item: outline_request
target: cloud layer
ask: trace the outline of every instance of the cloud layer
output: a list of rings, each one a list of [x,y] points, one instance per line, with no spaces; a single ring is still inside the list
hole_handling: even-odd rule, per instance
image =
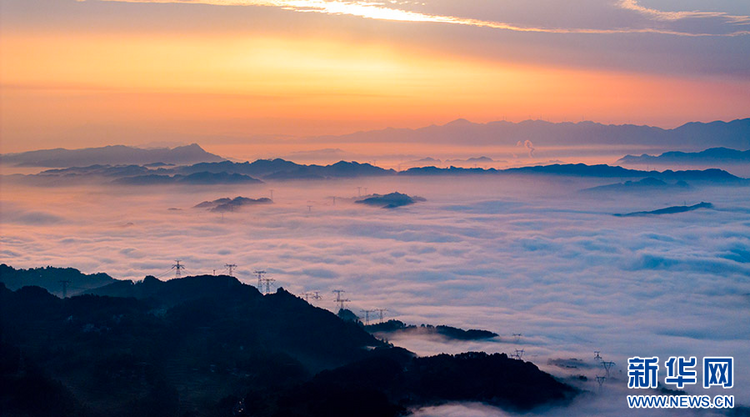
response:
[[[17,267],[72,266],[87,272],[107,272],[118,278],[141,279],[148,274],[170,278],[173,259],[181,259],[190,274],[221,272],[225,263],[238,264],[237,277],[254,285],[253,269],[263,268],[281,286],[297,294],[317,289],[326,297],[315,304],[333,310],[332,289],[344,289],[352,310],[387,308],[389,316],[411,323],[428,323],[487,329],[501,334],[500,341],[449,345],[434,340],[412,339],[395,341],[421,353],[456,352],[465,350],[512,351],[524,348],[526,358],[558,374],[582,372],[593,378],[596,368],[567,372],[546,364],[548,359],[580,358],[590,362],[595,349],[618,364],[618,373],[631,355],[750,355],[750,330],[738,324],[750,320],[750,205],[736,188],[696,188],[675,194],[607,199],[580,194],[576,191],[602,182],[503,177],[476,179],[397,179],[273,184],[275,204],[222,215],[189,208],[201,201],[240,195],[257,199],[268,191],[245,187],[176,189],[70,188],[45,190],[44,199],[34,190],[4,186],[2,211],[12,210],[12,216],[3,216],[1,261]],[[395,191],[427,197],[427,202],[395,210],[374,209],[350,203],[359,185],[379,194]],[[710,200],[716,209],[660,217],[618,218],[611,214],[677,205]],[[750,371],[738,363],[736,387],[750,385]],[[458,406],[444,410],[422,410],[419,415],[450,415],[464,409]],[[612,395],[623,395],[622,378],[610,382]],[[741,404],[750,402],[747,391],[734,393]],[[611,416],[623,412],[620,407],[611,406]],[[580,409],[592,411],[590,402]],[[334,207],[330,196],[339,196]],[[512,334],[524,334],[517,342]]]
[[[197,4],[221,6],[252,6],[273,7],[305,13],[316,13],[353,16],[370,19],[403,22],[422,22],[461,25],[521,32],[563,34],[602,34],[651,33],[681,36],[738,36],[750,34],[750,30],[741,25],[750,24],[750,16],[738,16],[723,12],[712,12],[690,11],[667,12],[641,6],[636,0],[621,0],[611,5],[612,8],[633,12],[655,23],[673,23],[687,19],[714,19],[715,30],[697,30],[661,24],[640,25],[637,19],[633,19],[632,25],[610,28],[536,26],[532,24],[521,24],[466,17],[462,17],[410,10],[404,7],[420,3],[412,2],[392,2],[388,5],[382,2],[368,1],[324,0],[98,0],[111,2]],[[422,3],[428,10],[431,3]]]

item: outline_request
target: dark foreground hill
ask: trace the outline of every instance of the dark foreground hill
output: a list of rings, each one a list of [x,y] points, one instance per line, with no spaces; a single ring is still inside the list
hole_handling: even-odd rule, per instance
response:
[[[562,404],[577,392],[529,363],[499,355],[471,354],[417,358],[411,353],[374,338],[359,325],[343,321],[329,311],[320,309],[281,289],[267,296],[229,276],[198,276],[163,282],[151,277],[139,282],[119,281],[92,292],[109,296],[88,294],[60,300],[40,287],[25,287],[13,292],[0,283],[0,414],[4,416],[328,416],[398,416],[413,407],[451,401],[481,401],[514,410],[527,410],[540,405]]]

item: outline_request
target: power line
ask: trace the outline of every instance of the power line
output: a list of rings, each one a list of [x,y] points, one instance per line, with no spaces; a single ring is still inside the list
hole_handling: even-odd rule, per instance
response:
[[[377,310],[361,310],[361,312],[365,314],[365,325],[369,325],[369,317],[371,312],[377,312]]]
[[[386,309],[381,308],[372,310],[379,313],[379,317],[380,323],[383,323],[384,321],[384,312],[389,311]]]

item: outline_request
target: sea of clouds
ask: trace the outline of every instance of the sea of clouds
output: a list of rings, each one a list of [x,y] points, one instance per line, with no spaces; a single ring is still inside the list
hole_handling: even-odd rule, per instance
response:
[[[30,187],[4,183],[1,203],[0,261],[18,268],[45,266],[75,267],[87,273],[105,272],[119,279],[139,280],[149,274],[171,279],[174,259],[180,259],[190,274],[223,273],[225,263],[238,264],[235,277],[254,285],[253,269],[265,269],[276,284],[296,294],[317,289],[325,297],[314,304],[334,310],[332,289],[343,289],[355,314],[365,309],[387,308],[386,316],[414,324],[426,323],[492,330],[501,335],[496,341],[451,343],[434,338],[394,338],[393,342],[422,354],[476,350],[513,353],[523,348],[525,359],[562,378],[582,374],[590,379],[578,385],[590,392],[563,413],[622,415],[626,410],[627,358],[634,356],[735,356],[735,390],[688,388],[689,394],[734,394],[740,404],[750,404],[750,203],[746,187],[700,187],[658,194],[591,194],[578,190],[614,181],[504,176],[488,178],[401,178],[318,181],[225,187]],[[398,191],[427,198],[426,202],[389,211],[353,203],[360,186],[378,194]],[[223,214],[190,208],[200,202],[225,197],[268,197],[272,188],[275,203]],[[486,416],[507,414],[477,404],[453,404],[414,411],[416,416]],[[665,216],[616,217],[612,214],[648,210],[705,201],[714,203],[714,209]],[[595,351],[616,364],[601,390],[592,378],[605,373],[593,358]],[[564,369],[547,363],[550,359],[582,359],[580,367]],[[561,409],[550,409],[538,414],[557,415]]]

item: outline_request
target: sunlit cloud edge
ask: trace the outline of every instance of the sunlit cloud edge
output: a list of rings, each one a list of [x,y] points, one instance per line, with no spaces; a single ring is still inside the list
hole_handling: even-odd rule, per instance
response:
[[[695,37],[730,37],[750,35],[750,30],[740,30],[727,33],[696,33],[660,28],[628,28],[606,29],[576,28],[550,28],[518,25],[502,22],[452,16],[429,14],[387,7],[380,3],[364,1],[289,0],[93,0],[107,2],[154,4],[193,4],[223,6],[241,6],[274,7],[297,12],[318,13],[332,15],[346,15],[376,20],[424,23],[439,23],[522,32],[558,34],[656,34]],[[689,18],[721,17],[732,23],[742,24],[750,23],[750,16],[734,16],[721,12],[664,12],[640,6],[635,0],[620,0],[616,5],[622,9],[635,11],[659,21],[673,21]],[[87,0],[77,0],[82,3]]]

